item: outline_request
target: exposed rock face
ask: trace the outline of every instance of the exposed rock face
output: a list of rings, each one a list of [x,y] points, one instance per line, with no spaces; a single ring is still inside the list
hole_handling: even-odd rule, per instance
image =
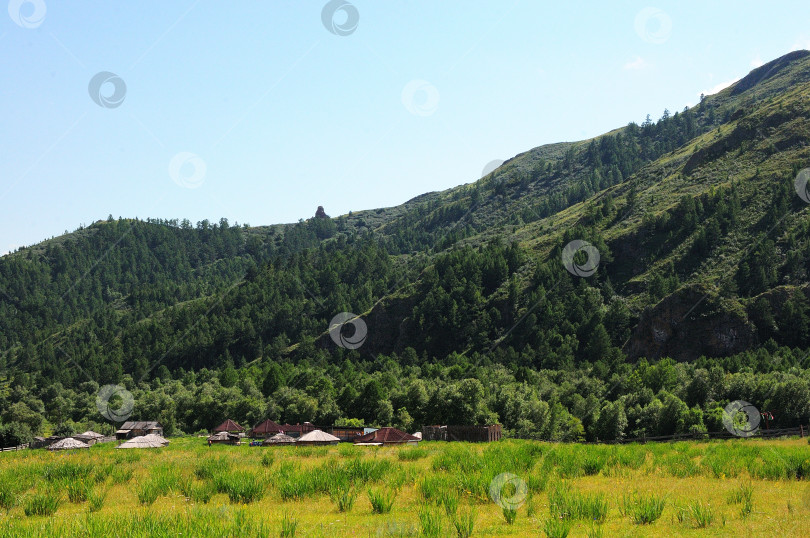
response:
[[[744,351],[756,343],[756,327],[750,322],[742,305],[735,301],[723,299],[705,288],[692,286],[677,291],[653,307],[645,309],[633,334],[623,348],[630,358],[646,357],[651,358],[669,357],[679,360],[693,360],[703,355],[721,357]]]
[[[315,216],[315,218],[329,218],[329,217],[325,212],[323,206],[318,206]]]

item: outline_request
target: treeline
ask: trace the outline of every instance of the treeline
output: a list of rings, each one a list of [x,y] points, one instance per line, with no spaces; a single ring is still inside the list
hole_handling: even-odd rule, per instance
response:
[[[218,372],[205,368],[195,372],[179,368],[172,375],[163,367],[152,380],[140,382],[125,374],[120,381],[135,396],[133,419],[160,420],[168,434],[206,432],[227,417],[249,427],[268,417],[281,423],[309,421],[324,426],[340,423],[391,425],[413,432],[425,424],[471,424],[500,422],[508,435],[561,441],[602,440],[691,432],[722,431],[722,409],[732,400],[745,400],[775,416],[767,427],[786,427],[810,423],[810,376],[800,367],[805,353],[789,348],[762,349],[717,361],[705,359],[689,364],[665,359],[652,364],[642,359],[638,364],[617,363],[604,372],[589,365],[566,370],[533,369],[520,365],[522,353],[511,348],[499,349],[486,356],[453,354],[442,360],[422,357],[409,347],[400,354],[382,355],[364,360],[355,356],[339,363],[308,359],[297,363],[262,360],[238,369],[229,363]],[[7,446],[27,442],[32,434],[54,432],[65,434],[90,428],[110,433],[115,425],[105,422],[95,407],[99,384],[88,380],[68,389],[58,382],[40,386],[33,382],[34,376],[19,373],[0,393],[0,441]]]

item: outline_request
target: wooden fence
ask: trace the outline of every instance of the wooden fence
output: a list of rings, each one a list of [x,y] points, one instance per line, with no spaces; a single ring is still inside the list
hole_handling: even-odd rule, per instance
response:
[[[0,452],[15,451],[27,449],[29,448],[29,444],[23,444],[25,445],[21,445],[14,447],[0,448]]]
[[[768,438],[794,436],[804,437],[810,429],[808,426],[797,426],[799,427],[775,429],[757,429],[752,435],[745,437],[731,433],[725,430],[716,432],[694,433],[685,433],[663,436],[647,436],[617,440],[602,441],[592,442],[587,444],[616,444],[678,441],[693,440],[724,439],[747,438]]]

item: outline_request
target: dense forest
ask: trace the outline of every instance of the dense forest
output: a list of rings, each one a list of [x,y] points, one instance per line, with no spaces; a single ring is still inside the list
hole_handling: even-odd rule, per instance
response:
[[[440,193],[430,193],[399,206],[264,227],[205,221],[109,218],[0,258],[0,445],[15,445],[37,434],[92,428],[111,431],[95,404],[99,389],[108,384],[124,386],[135,398],[134,418],[162,421],[168,433],[205,431],[227,417],[251,426],[264,418],[293,423],[393,425],[412,430],[429,423],[502,423],[508,435],[557,440],[596,440],[721,429],[722,410],[730,401],[744,400],[773,413],[775,427],[810,423],[810,287],[810,211],[794,180],[810,165],[810,58],[795,53],[691,108],[621,128],[586,142],[546,145],[517,156],[481,180]],[[357,350],[342,348],[329,339],[330,320],[342,311],[358,314],[368,326],[368,338]],[[561,261],[571,241],[587,241],[599,254],[598,269],[588,278],[571,274]]]

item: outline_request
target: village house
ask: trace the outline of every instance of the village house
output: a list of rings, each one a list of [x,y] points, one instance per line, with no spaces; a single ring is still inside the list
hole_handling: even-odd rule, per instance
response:
[[[163,437],[163,427],[158,421],[129,421],[124,423],[116,433],[116,440],[124,440],[139,436],[154,434]]]

